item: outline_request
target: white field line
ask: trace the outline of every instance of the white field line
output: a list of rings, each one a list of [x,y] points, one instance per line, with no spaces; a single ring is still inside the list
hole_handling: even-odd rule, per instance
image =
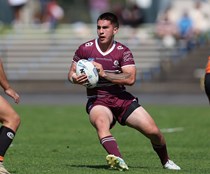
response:
[[[164,133],[172,133],[177,132],[184,131],[184,128],[182,127],[179,127],[175,128],[165,128],[161,129],[161,132]]]

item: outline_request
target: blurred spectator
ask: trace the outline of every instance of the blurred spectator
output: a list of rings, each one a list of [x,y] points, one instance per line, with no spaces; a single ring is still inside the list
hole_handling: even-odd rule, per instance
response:
[[[206,11],[205,12],[204,7],[203,5],[207,6],[207,4],[209,8],[209,3],[202,4],[205,3],[199,0],[197,2],[196,0],[192,9],[190,9],[190,15],[193,21],[194,25],[195,36],[196,36],[198,41],[200,42],[201,41],[203,36],[209,29],[209,14],[210,10]]]
[[[180,18],[180,17],[182,13],[182,12],[179,8],[175,7],[173,3],[171,1],[171,3],[164,11],[159,13],[157,19],[157,20],[161,20],[162,19],[167,15],[168,20],[174,23],[175,24],[177,23]]]
[[[191,17],[190,18],[189,14],[187,10],[183,12],[183,14],[178,22],[179,36],[182,39],[186,39],[192,37],[193,33],[193,21]]]
[[[120,24],[124,24],[123,23],[122,15],[123,7],[122,3],[117,2],[117,3],[112,4],[112,9],[113,13],[117,16]]]
[[[47,24],[48,22],[50,32],[54,32],[58,24],[58,21],[62,19],[64,15],[64,12],[60,5],[57,2],[57,0],[51,0],[47,5]]]
[[[194,46],[194,27],[192,18],[189,15],[189,14],[188,10],[185,10],[182,15],[179,21],[178,22],[178,34],[179,34],[178,38],[182,41],[182,46],[183,46],[188,50],[186,51],[190,51]]]
[[[202,32],[206,30],[206,24],[205,15],[202,9],[202,2],[200,1],[195,1],[194,6],[191,10],[190,8],[190,14],[193,20],[195,25],[194,26],[195,30],[199,33],[200,32]]]
[[[98,16],[102,13],[106,12],[110,10],[110,1],[108,0],[89,0],[89,2],[90,14],[92,23],[96,23],[97,21]]]
[[[28,0],[8,0],[9,5],[11,6],[14,13],[14,19],[13,23],[14,27],[18,27],[21,23],[23,23],[21,16],[21,13],[23,8],[26,4]]]
[[[129,7],[126,6],[122,11],[121,17],[122,21],[122,24],[125,25],[132,26],[130,27],[135,28],[144,23],[144,16],[142,11],[140,7],[139,7],[135,4],[133,4]]]
[[[118,4],[117,8],[115,7],[114,11],[115,11],[117,16],[118,16],[120,23],[125,26],[128,26],[129,39],[127,40],[127,44],[133,44],[138,45],[140,42],[139,32],[139,28],[145,21],[144,14],[142,10],[137,4],[136,2],[128,1],[126,5],[124,7],[119,5]]]
[[[146,9],[150,8],[152,4],[152,0],[135,0],[136,4],[140,7],[144,9]]]
[[[170,0],[160,0],[158,8],[158,10],[160,14],[159,15],[161,15],[161,13],[165,11],[168,7],[172,6],[172,1]]]
[[[47,6],[50,1],[51,0],[39,0],[40,2],[40,14],[39,19],[40,17],[40,22],[43,23],[47,20]]]
[[[174,46],[176,44],[176,40],[178,35],[178,29],[176,23],[174,21],[170,20],[168,10],[168,8],[163,15],[158,19],[155,28],[155,36],[160,39],[161,39],[164,46],[169,48]]]

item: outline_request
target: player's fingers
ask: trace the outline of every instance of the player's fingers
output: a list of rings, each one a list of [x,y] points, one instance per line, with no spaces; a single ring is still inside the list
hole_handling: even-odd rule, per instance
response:
[[[20,99],[20,96],[15,92],[13,92],[9,95],[14,99],[15,103],[19,103]]]
[[[20,97],[16,92],[15,96],[14,100],[15,98],[15,103],[17,103],[17,105],[20,101]]]

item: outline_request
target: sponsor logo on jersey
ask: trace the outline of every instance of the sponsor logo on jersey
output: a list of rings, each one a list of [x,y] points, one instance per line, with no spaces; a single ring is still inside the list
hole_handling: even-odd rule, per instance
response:
[[[88,58],[88,61],[94,61],[96,59],[94,58]]]
[[[89,47],[93,45],[93,42],[87,42],[85,45],[85,47]]]
[[[131,51],[127,51],[122,54],[124,55],[131,54]]]
[[[12,132],[8,132],[7,135],[8,138],[13,139],[14,138],[14,134]]]
[[[134,60],[133,59],[131,52],[132,51],[126,51],[128,52],[124,52],[123,55],[123,61],[126,62]]]

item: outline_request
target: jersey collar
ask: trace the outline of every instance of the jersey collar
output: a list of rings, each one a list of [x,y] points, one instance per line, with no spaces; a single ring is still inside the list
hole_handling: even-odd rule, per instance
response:
[[[114,49],[116,45],[116,44],[115,40],[111,48],[106,52],[101,51],[101,50],[98,44],[98,41],[97,40],[99,39],[95,39],[95,42],[96,48],[100,53],[101,54],[104,56],[105,56],[112,52]]]

